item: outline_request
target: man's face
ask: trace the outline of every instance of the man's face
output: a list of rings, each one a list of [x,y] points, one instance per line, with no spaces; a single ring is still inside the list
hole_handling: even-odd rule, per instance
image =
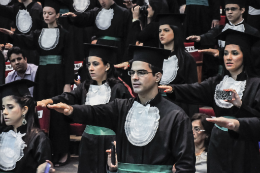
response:
[[[109,9],[110,7],[114,2],[114,0],[98,0],[100,4],[102,7],[102,8]]]
[[[131,77],[132,86],[135,93],[140,94],[145,94],[150,92],[154,87],[158,87],[156,81],[156,76],[153,76],[152,71],[150,68],[148,63],[140,61],[134,61],[132,64],[131,70],[135,72]]]
[[[242,16],[245,11],[245,8],[239,8],[241,7],[237,4],[226,4],[225,8],[226,10],[226,14],[227,18],[231,23],[236,24],[236,23],[241,21],[243,17],[244,16]]]
[[[27,58],[22,56],[22,54],[13,54],[15,53],[11,54],[10,59],[11,66],[12,66],[14,70],[20,73],[24,73],[26,71],[27,67]]]

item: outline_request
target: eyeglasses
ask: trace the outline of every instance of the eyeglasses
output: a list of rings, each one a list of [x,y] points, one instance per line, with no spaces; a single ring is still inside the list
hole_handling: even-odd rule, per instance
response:
[[[129,71],[128,72],[129,77],[130,76],[134,76],[135,73],[137,73],[137,76],[140,77],[141,77],[149,73],[153,73],[151,72],[146,71],[148,70],[139,70],[137,71],[131,70]]]
[[[198,127],[192,127],[192,131],[193,130],[197,133],[199,133],[200,131],[204,131],[206,130],[202,130]]]
[[[229,8],[225,8],[224,11],[227,12],[231,10],[231,11],[235,11],[239,8],[233,7]]]

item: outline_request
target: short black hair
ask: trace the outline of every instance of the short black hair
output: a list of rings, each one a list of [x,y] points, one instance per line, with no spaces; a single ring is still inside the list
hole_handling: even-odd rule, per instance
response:
[[[10,58],[12,54],[18,54],[16,55],[21,54],[22,54],[22,55],[25,60],[26,56],[23,50],[19,47],[15,47],[17,46],[13,47],[7,52],[8,61],[9,60],[10,62]]]
[[[159,67],[156,67],[151,64],[149,64],[149,67],[152,71],[153,76],[155,76],[155,74],[159,72],[163,74],[163,70],[158,68]]]

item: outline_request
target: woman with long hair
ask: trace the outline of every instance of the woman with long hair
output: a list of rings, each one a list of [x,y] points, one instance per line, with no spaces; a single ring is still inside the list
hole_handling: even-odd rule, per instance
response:
[[[196,63],[193,57],[187,52],[185,48],[181,30],[182,24],[181,26],[184,16],[185,15],[179,14],[158,14],[159,24],[159,37],[161,45],[164,49],[170,50],[171,52],[168,59],[164,60],[163,71],[163,75],[159,85],[182,84],[189,84],[194,83],[198,81]],[[189,117],[193,116],[194,114],[198,112],[198,106],[186,104],[173,101],[184,110]],[[168,99],[172,100],[165,95]]]
[[[255,40],[260,40],[254,36],[234,30],[228,29],[218,37],[221,40],[226,41],[226,43],[223,54],[223,58],[225,66],[223,73],[208,79],[200,83],[179,85],[161,86],[158,88],[164,89],[168,96],[174,100],[186,103],[204,105],[213,107],[215,114],[217,118],[208,120],[216,123],[212,131],[208,152],[208,172],[212,173],[223,172],[231,172],[242,173],[247,172],[252,173],[256,173],[260,171],[259,161],[259,148],[258,144],[259,138],[260,108],[259,110],[260,104],[259,100],[260,96],[260,79],[256,77],[251,61],[252,61],[250,53],[251,47]]]
[[[91,76],[91,80],[87,80],[82,83],[74,90],[52,98],[50,99],[40,101],[37,103],[39,107],[40,106],[46,107],[47,104],[56,104],[61,102],[72,105],[78,104],[83,105],[95,105],[104,104],[112,101],[118,98],[130,98],[131,96],[127,89],[121,81],[119,81],[113,64],[116,63],[117,53],[117,48],[108,46],[87,44],[88,54],[87,67]],[[111,148],[112,143],[115,139],[115,132],[109,129],[101,127],[87,125],[85,130],[82,136],[80,147],[78,173],[93,172],[97,173],[102,172],[106,172],[106,155],[105,150]]]
[[[1,124],[0,133],[0,172],[9,172],[22,173],[27,172],[36,173],[38,167],[46,162],[46,160],[51,160],[51,153],[50,142],[48,138],[44,132],[40,128],[38,119],[38,115],[35,109],[36,103],[30,95],[28,88],[34,86],[34,82],[28,80],[22,79],[24,80],[19,80],[0,86],[3,113],[2,114],[4,121],[4,123],[0,123]]]
[[[14,40],[16,40],[21,48],[24,48],[37,50],[40,56],[40,61],[38,69],[35,80],[35,82],[39,84],[34,88],[34,96],[35,100],[40,100],[49,98],[55,96],[64,92],[71,92],[70,84],[73,83],[74,75],[74,57],[71,44],[69,40],[69,34],[63,27],[58,24],[60,4],[55,1],[50,0],[46,0],[43,5],[43,15],[44,21],[48,26],[48,28],[44,28],[41,30],[36,30],[29,35],[16,34],[9,30],[4,29],[0,29],[0,32],[6,33],[13,37]],[[54,162],[64,162],[68,159],[69,145],[69,121],[65,119],[62,115],[54,111],[51,111],[52,116],[50,122],[50,138],[53,146]]]

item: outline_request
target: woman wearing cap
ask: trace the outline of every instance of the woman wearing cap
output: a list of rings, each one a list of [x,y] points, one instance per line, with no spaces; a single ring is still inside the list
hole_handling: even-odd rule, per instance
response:
[[[74,75],[74,63],[73,52],[70,45],[69,37],[69,33],[60,26],[57,21],[59,17],[59,11],[60,5],[56,1],[48,0],[44,1],[43,16],[45,22],[48,26],[48,28],[44,28],[41,30],[36,30],[29,35],[16,34],[9,30],[4,29],[0,29],[0,31],[10,35],[14,40],[18,42],[21,48],[33,49],[37,50],[40,56],[40,61],[35,81],[39,84],[34,88],[34,96],[36,100],[40,100],[52,97],[56,95],[60,94],[64,92],[70,92],[70,84],[73,83]],[[51,114],[52,114],[50,124],[50,138],[52,142],[54,155],[58,160],[64,156],[66,162],[67,155],[69,151],[69,124],[66,120],[62,115],[52,111]]]
[[[38,119],[38,115],[35,110],[36,105],[33,98],[30,95],[28,88],[34,85],[34,83],[28,80],[19,80],[0,86],[3,113],[1,119],[3,119],[6,125],[0,127],[0,172],[6,172],[23,173],[27,172],[33,173],[40,172],[47,162],[52,163],[49,161],[45,161],[51,159],[51,153],[50,142],[47,136],[40,128]]]
[[[116,61],[117,53],[117,48],[108,46],[87,44],[88,54],[88,59],[87,66],[92,79],[89,81],[85,81],[79,85],[76,89],[69,93],[64,93],[61,95],[54,97],[50,99],[40,101],[37,103],[39,107],[40,106],[46,107],[47,104],[56,104],[62,102],[71,105],[79,104],[82,105],[95,105],[104,104],[112,101],[118,98],[130,98],[131,96],[124,84],[117,79],[117,75],[115,69],[113,65]],[[87,125],[87,126],[82,136],[80,147],[79,162],[78,173],[93,172],[98,173],[106,171],[106,155],[105,150],[111,148],[112,143],[115,139],[115,132],[109,129],[101,127]]]
[[[194,83],[198,81],[197,72],[197,68],[196,63],[194,59],[185,49],[183,42],[181,29],[182,25],[182,21],[183,21],[185,16],[181,14],[158,14],[159,24],[159,36],[160,42],[164,49],[170,50],[171,53],[168,59],[164,61],[163,72],[163,76],[160,82],[160,85],[183,84],[189,84]],[[198,112],[198,106],[173,101],[178,105],[184,110],[189,117],[193,116],[194,114]]]
[[[177,101],[187,103],[205,105],[213,107],[217,118],[207,120],[216,123],[212,131],[211,139],[208,152],[208,172],[213,173],[226,172],[230,172],[242,173],[246,172],[251,173],[256,173],[260,171],[258,141],[260,140],[259,133],[260,98],[260,79],[255,77],[254,69],[251,66],[250,46],[257,38],[248,34],[228,29],[219,36],[221,40],[226,41],[223,58],[224,59],[225,69],[222,75],[218,75],[201,83],[166,86],[160,86],[159,89],[165,89],[168,96]]]

